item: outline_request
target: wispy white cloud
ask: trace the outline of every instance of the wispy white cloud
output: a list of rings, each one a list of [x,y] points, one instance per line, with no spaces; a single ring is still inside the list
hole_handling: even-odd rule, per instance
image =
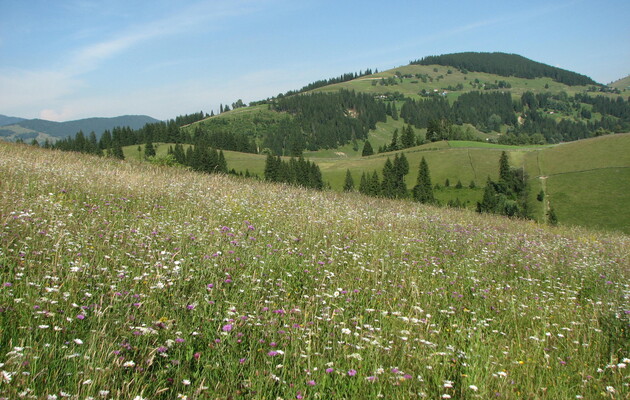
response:
[[[86,73],[96,70],[106,61],[145,43],[192,30],[211,29],[229,18],[250,13],[262,7],[262,2],[242,0],[217,3],[213,1],[201,1],[185,7],[180,11],[142,23],[132,25],[109,37],[70,51],[66,54],[60,54],[60,60],[55,68],[24,69],[0,68],[0,109],[6,112],[10,111],[26,117],[33,117],[19,111],[36,107],[41,110],[39,116],[57,120],[74,117],[73,112],[80,113],[83,108],[80,103],[73,106],[67,106],[69,96],[88,85],[84,77]],[[89,2],[81,2],[83,7],[91,7]]]
[[[75,51],[65,69],[70,75],[78,75],[96,68],[100,63],[118,54],[141,44],[145,42],[188,31],[198,28],[211,29],[211,23],[217,23],[224,19],[250,13],[260,6],[250,1],[235,1],[218,4],[214,2],[203,1],[189,6],[176,13],[136,26],[132,26],[116,35],[105,40],[90,44]]]
[[[60,112],[54,110],[48,109],[41,110],[38,116],[41,119],[52,121],[64,121],[71,120],[75,112],[71,107],[64,106]]]

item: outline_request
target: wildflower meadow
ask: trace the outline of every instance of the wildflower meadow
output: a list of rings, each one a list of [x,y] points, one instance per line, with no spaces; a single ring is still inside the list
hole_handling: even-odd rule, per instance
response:
[[[80,155],[0,142],[0,399],[8,399],[412,399],[627,399],[630,395],[630,237],[618,234],[550,226],[459,210],[430,207],[416,203],[299,188],[222,175],[206,175],[182,169]]]

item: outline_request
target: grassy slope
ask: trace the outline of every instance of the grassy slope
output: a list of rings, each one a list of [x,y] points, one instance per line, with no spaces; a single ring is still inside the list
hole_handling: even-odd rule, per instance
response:
[[[630,202],[630,189],[628,177],[630,173],[630,134],[620,134],[573,142],[548,148],[534,154],[530,154],[526,164],[531,179],[532,195],[540,191],[540,176],[547,177],[548,199],[558,215],[560,221],[570,224],[578,224],[600,228],[614,229],[630,233],[630,214],[627,210],[627,206]],[[539,219],[543,209],[538,208]]]
[[[425,157],[430,167],[432,182],[443,185],[448,178],[452,188],[437,191],[436,196],[443,203],[459,198],[461,202],[468,201],[468,208],[474,209],[476,202],[481,200],[483,192],[480,188],[484,186],[487,178],[498,179],[498,161],[502,151],[508,151],[511,166],[524,167],[529,177],[531,215],[538,221],[545,221],[543,205],[535,199],[542,187],[540,177],[547,176],[547,199],[556,211],[561,223],[612,229],[630,233],[630,214],[624,210],[630,200],[626,182],[626,175],[630,165],[630,134],[619,134],[553,146],[516,147],[476,142],[437,142],[404,150],[410,165],[410,174],[405,178],[409,189],[415,185],[420,158]],[[361,157],[349,148],[342,154],[334,154],[340,149],[305,154],[320,166],[325,181],[336,191],[341,191],[347,168],[351,171],[357,188],[362,173],[376,171],[380,174],[387,157],[393,158],[395,153],[378,154],[368,157]],[[262,178],[266,156],[225,151],[228,167],[244,174],[246,170]],[[138,159],[137,145],[123,149],[128,159]],[[157,156],[166,154],[169,144],[157,144]],[[459,179],[463,183],[464,189],[453,188]],[[472,180],[478,188],[474,190],[467,189]],[[601,218],[607,211],[610,216]]]
[[[429,398],[540,398],[599,398],[609,385],[621,399],[628,394],[628,375],[617,365],[630,355],[627,338],[629,236],[564,228],[551,228],[521,221],[348,194],[310,191],[223,176],[195,174],[184,170],[0,143],[0,343],[1,395],[14,399],[25,390],[35,399],[66,393],[74,399],[101,398],[104,389],[114,398],[172,399],[182,395],[213,398],[417,398],[421,392]]]
[[[622,91],[627,89],[630,88],[630,75],[626,77],[625,77],[614,82],[609,85],[608,86],[620,89]]]
[[[55,142],[58,138],[48,134],[36,131],[23,127],[19,125],[9,125],[0,127],[0,139],[7,141],[15,141],[21,139],[26,143],[30,143],[34,138],[42,145],[47,139],[51,142]]]
[[[407,65],[381,72],[372,76],[364,77],[350,81],[336,84],[317,89],[314,91],[335,91],[341,89],[346,89],[377,94],[399,92],[410,98],[420,98],[418,93],[423,89],[429,91],[440,90],[449,86],[455,87],[459,82],[465,86],[462,92],[476,90],[469,84],[477,79],[481,82],[494,84],[498,79],[508,82],[513,86],[510,90],[516,97],[527,91],[531,91],[535,93],[548,91],[555,92],[565,91],[570,95],[583,92],[587,87],[581,86],[569,86],[556,82],[549,78],[543,78],[529,79],[513,77],[502,77],[497,75],[478,72],[470,72],[464,75],[456,69],[443,66],[433,66]],[[404,78],[402,83],[390,86],[372,85],[372,80],[376,79],[394,77],[397,71],[403,74],[425,74],[433,78],[433,82],[429,81],[425,83],[416,78]],[[450,92],[449,98],[456,98],[460,92]],[[450,68],[452,74],[447,73]],[[435,67],[439,72],[434,72]]]

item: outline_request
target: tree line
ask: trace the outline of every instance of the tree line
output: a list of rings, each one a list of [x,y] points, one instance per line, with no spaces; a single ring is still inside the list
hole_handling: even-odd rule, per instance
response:
[[[488,178],[483,196],[482,201],[477,203],[477,211],[480,213],[492,213],[512,217],[529,218],[527,202],[527,176],[522,168],[514,168],[510,167],[507,153],[503,150],[499,162],[499,178],[496,182]]]
[[[403,199],[410,198],[418,202],[426,204],[437,204],[433,191],[428,164],[423,156],[419,166],[418,175],[415,187],[410,190],[407,189],[407,185],[404,178],[409,174],[410,166],[403,152],[400,155],[396,152],[393,161],[387,156],[380,178],[377,171],[367,172],[363,172],[361,176],[358,191],[363,194],[371,196],[395,199]],[[344,191],[351,191],[355,190],[354,180],[349,170],[347,170],[343,188]]]
[[[473,91],[460,95],[452,104],[443,96],[435,96],[420,100],[407,99],[401,108],[400,115],[406,122],[417,128],[426,128],[428,141],[445,140],[462,140],[461,132],[454,128],[467,122],[483,132],[501,131],[502,126],[507,126],[507,134],[499,137],[499,144],[539,144],[578,140],[606,133],[630,131],[630,102],[620,97],[614,100],[603,96],[592,97],[584,95],[569,96],[563,92],[557,94],[524,92],[519,100],[514,101],[510,93]],[[553,113],[562,113],[566,115],[576,115],[576,117],[555,118]],[[600,119],[593,118],[593,113],[601,114]],[[521,115],[520,123],[516,115]]]
[[[320,168],[313,162],[306,160],[301,156],[297,158],[292,157],[287,161],[282,160],[279,156],[267,155],[264,171],[264,179],[270,182],[281,182],[313,189],[322,190],[324,185]]]
[[[302,93],[333,84],[347,82],[358,78],[364,76],[371,75],[374,73],[378,73],[378,68],[374,72],[369,68],[365,70],[365,71],[345,73],[337,77],[326,79],[318,80],[308,84],[298,90],[289,91],[284,94],[280,94],[276,97],[279,98],[290,96],[297,94]],[[256,103],[261,103],[268,102],[269,100],[265,101]]]
[[[333,148],[349,143],[355,140],[363,140],[367,138],[368,131],[376,128],[376,122],[386,122],[386,108],[383,102],[376,100],[372,95],[345,90],[332,93],[317,93],[298,95],[276,99],[272,105],[273,110],[290,113],[294,118],[295,125],[291,130],[294,136],[293,143],[297,150],[313,150]],[[273,146],[273,143],[279,143],[284,140],[287,134],[279,131],[280,138],[268,138],[275,153],[279,155],[277,145]]]

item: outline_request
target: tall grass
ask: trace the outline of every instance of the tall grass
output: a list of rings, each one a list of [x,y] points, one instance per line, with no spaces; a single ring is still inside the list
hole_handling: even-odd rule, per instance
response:
[[[499,398],[508,399],[627,398],[629,391],[629,305],[628,236],[546,227],[531,223],[360,196],[310,191],[223,176],[211,176],[132,162],[124,162],[0,143],[0,398],[147,399],[200,398],[312,399],[373,398]]]

